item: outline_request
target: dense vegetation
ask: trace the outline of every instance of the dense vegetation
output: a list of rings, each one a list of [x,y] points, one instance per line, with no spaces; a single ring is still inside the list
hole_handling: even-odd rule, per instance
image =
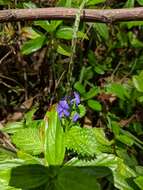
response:
[[[143,21],[124,22],[113,24],[81,22],[79,18],[81,8],[96,8],[101,9],[138,7],[143,5],[143,0],[123,0],[119,1],[115,0],[60,0],[56,1],[36,0],[0,0],[0,9],[16,8],[59,7],[79,7],[79,12],[76,16],[75,21],[43,21],[39,20],[31,22],[26,21],[6,23],[0,24],[0,189],[3,190],[73,190],[113,190],[117,189],[122,190],[143,190],[143,70]]]

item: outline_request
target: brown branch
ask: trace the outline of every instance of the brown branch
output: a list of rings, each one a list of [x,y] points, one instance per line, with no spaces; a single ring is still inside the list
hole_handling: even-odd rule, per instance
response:
[[[41,20],[45,19],[50,20],[48,19],[57,20],[71,20],[75,19],[75,16],[78,10],[79,9],[71,8],[66,8],[58,7],[56,8],[46,8],[26,9],[16,9],[4,10],[0,10],[0,22],[22,21],[31,20],[36,20],[41,19]],[[82,11],[81,18],[83,21],[94,22],[100,22],[111,23],[121,21],[141,20],[143,20],[143,7],[139,7],[141,8],[120,9],[96,10],[98,9],[85,9]]]

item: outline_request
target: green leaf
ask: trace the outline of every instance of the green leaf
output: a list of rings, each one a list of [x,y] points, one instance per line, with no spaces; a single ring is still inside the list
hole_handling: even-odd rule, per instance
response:
[[[31,164],[33,165],[27,165],[19,166],[15,168],[12,169],[11,174],[9,185],[13,187],[20,188],[26,188],[26,189],[39,187],[48,181],[48,168],[45,167],[41,165],[35,164]]]
[[[26,10],[26,8],[37,8],[36,4],[32,2],[28,1],[30,2],[25,2],[24,1],[23,6]]]
[[[5,127],[0,129],[0,131],[6,132],[12,134],[13,134],[21,129],[25,126],[23,119],[22,121],[16,122],[8,122],[5,126]]]
[[[18,151],[17,154],[18,158],[24,160],[26,164],[41,164],[42,165],[43,164],[41,160],[38,158],[24,152],[20,151]]]
[[[97,171],[95,170],[94,172],[93,168],[88,167],[84,168],[74,167],[63,167],[59,172],[57,179],[55,183],[56,189],[61,190],[80,190],[88,190],[86,189],[95,190],[101,190],[100,185],[96,179],[94,173]]]
[[[138,5],[143,5],[143,0],[138,0],[136,1],[140,4]]]
[[[74,87],[80,94],[84,94],[86,92],[84,87],[78,80],[74,85]]]
[[[125,7],[129,8],[134,7],[135,1],[136,0],[127,0],[126,5],[125,3]]]
[[[88,0],[86,5],[88,6],[93,5],[100,4],[98,3],[103,3],[107,0]]]
[[[134,180],[134,181],[138,186],[141,190],[143,190],[143,176],[139,176],[135,179]]]
[[[84,100],[86,100],[90,99],[94,97],[99,93],[99,89],[96,87],[92,87],[88,92],[84,93]]]
[[[139,75],[137,75],[133,76],[133,83],[135,87],[139,92],[143,92],[143,71],[141,71]]]
[[[136,35],[132,32],[129,32],[128,35],[131,46],[135,48],[142,48],[143,46],[143,42],[139,40],[138,39]]]
[[[113,177],[112,183],[114,183],[114,186],[119,189],[122,190],[134,190],[134,187],[133,189],[129,183],[128,185],[127,179],[132,177],[136,177],[136,173],[130,168],[126,165],[124,164],[123,160],[116,156],[112,154],[108,154],[102,153],[98,155],[97,155],[95,160],[88,161],[84,160],[80,160],[76,158],[73,158],[69,163],[69,165],[76,166],[100,166],[109,167],[107,168],[111,169]]]
[[[82,117],[86,114],[86,110],[85,106],[84,106],[80,104],[78,105],[79,113],[80,117]]]
[[[10,0],[0,0],[0,5],[8,5],[10,2]]]
[[[60,118],[59,120],[58,114],[56,110],[56,105],[54,105],[51,109],[51,111],[46,113],[45,134],[45,157],[48,164],[49,165],[60,165],[63,163],[65,152],[64,135],[63,129],[61,125]]]
[[[102,110],[102,106],[101,105],[98,101],[94,100],[88,100],[88,102],[87,102],[89,107],[96,111],[98,111],[98,112]]]
[[[35,26],[39,26],[45,30],[46,31],[50,33],[53,33],[62,22],[63,21],[51,21],[49,24],[49,21],[39,20],[40,21],[35,21],[34,24]]]
[[[13,160],[8,160],[0,161],[0,171],[11,169],[14,167],[20,166],[21,165],[25,163],[23,160],[19,159],[11,159]],[[0,177],[1,179],[1,174]]]
[[[32,27],[24,27],[23,26],[22,31],[23,36],[31,39],[36,39],[34,38],[40,37],[40,33],[39,35],[35,30],[34,31]]]
[[[129,98],[129,95],[126,89],[123,85],[116,83],[111,83],[113,84],[109,84],[107,87],[107,92],[115,95],[119,98],[123,100],[125,100],[128,96]]]
[[[25,129],[21,129],[12,136],[12,141],[19,149],[24,151],[30,154],[37,155],[41,153],[42,151],[43,153],[43,144],[42,139],[40,134],[40,130],[37,128],[23,128]]]
[[[95,23],[94,26],[93,26],[98,33],[104,40],[108,40],[109,38],[109,33],[107,25],[103,23]]]
[[[130,136],[126,135],[123,135],[121,134],[116,137],[116,138],[123,143],[129,146],[132,146],[134,143],[134,138],[133,140]]]
[[[70,57],[71,55],[71,48],[68,46],[63,44],[59,44],[61,45],[58,45],[57,52],[62,55]]]
[[[60,28],[59,30],[57,30],[56,34],[56,38],[62,39],[71,40],[73,35],[73,28],[69,27],[64,27]],[[87,35],[84,33],[80,31],[78,31],[77,36],[78,38],[87,39],[88,39]]]
[[[77,126],[73,126],[70,130],[66,132],[65,136],[65,140],[66,148],[84,156],[92,156],[100,154],[102,152],[112,152],[111,142],[106,139],[104,134],[102,130],[95,129],[95,130],[91,128],[81,128]]]
[[[16,157],[16,155],[14,153],[3,148],[0,148],[0,161],[2,161],[8,159],[12,159]]]
[[[98,142],[99,143],[106,146],[111,146],[109,145],[113,144],[113,141],[109,141],[105,136],[105,133],[103,128],[94,128],[93,130],[95,137]]]
[[[41,49],[45,42],[46,38],[45,36],[41,36],[39,37],[38,37],[34,39],[28,41],[24,43],[21,49],[22,54],[23,54],[27,55],[32,53],[40,49]]]

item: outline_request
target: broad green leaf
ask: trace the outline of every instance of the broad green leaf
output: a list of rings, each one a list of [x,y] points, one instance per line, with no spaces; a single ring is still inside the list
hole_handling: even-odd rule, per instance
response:
[[[59,171],[58,176],[56,181],[55,179],[55,186],[57,187],[56,190],[58,189],[59,190],[88,190],[86,189],[95,190],[101,190],[100,185],[96,179],[94,173],[96,170],[94,171],[92,168],[88,167],[84,168],[76,167],[64,167]]]
[[[57,52],[62,55],[70,57],[71,55],[71,48],[68,46],[63,44],[59,44],[61,45],[58,45]]]
[[[103,3],[107,0],[88,0],[86,4],[87,6],[94,5],[101,3]]]
[[[109,39],[109,35],[108,26],[106,24],[102,23],[95,23],[94,26],[93,26],[98,33],[104,40],[108,40]]]
[[[26,189],[39,187],[40,186],[44,184],[48,181],[48,168],[45,167],[41,165],[35,164],[31,164],[33,165],[27,165],[19,166],[15,168],[12,169],[11,174],[10,180],[9,183],[10,186],[18,188],[26,188]]]
[[[107,168],[111,169],[113,177],[113,182],[115,187],[121,190],[134,190],[130,185],[129,183],[128,185],[127,179],[132,177],[136,177],[136,173],[130,168],[126,165],[124,164],[123,160],[116,156],[112,154],[108,154],[102,153],[98,155],[97,155],[95,160],[88,161],[84,160],[80,160],[76,158],[73,158],[69,163],[69,165],[78,166],[100,166],[109,167]]]
[[[56,105],[54,105],[49,112],[48,111],[45,117],[45,157],[48,164],[49,165],[60,165],[63,163],[65,152],[64,134],[63,129],[61,125],[61,122],[58,116],[58,114],[56,110]]]
[[[38,37],[34,39],[28,41],[24,43],[21,49],[22,54],[23,54],[27,55],[32,53],[40,49],[41,49],[45,42],[46,38],[45,36],[41,36],[39,37]]]
[[[59,30],[57,30],[56,34],[56,38],[62,39],[71,40],[73,36],[73,28],[69,27],[64,27],[60,28]],[[87,39],[88,39],[87,35],[84,33],[80,31],[78,31],[77,36],[78,38]]]
[[[23,151],[25,151],[25,152],[33,155],[37,155],[41,153],[42,151],[43,153],[43,145],[42,138],[40,132],[41,131],[37,128],[23,128],[25,129],[21,129],[12,136],[12,141],[17,147],[18,148]]]
[[[141,190],[143,190],[143,176],[139,176],[135,179],[134,180],[134,181],[138,186]]]
[[[83,94],[87,91],[85,91],[85,87],[78,81],[74,84],[74,88],[81,94]]]
[[[94,100],[88,100],[88,102],[87,102],[89,107],[96,111],[98,111],[98,112],[102,110],[102,106],[101,105],[98,101]]]
[[[143,71],[140,71],[142,72],[138,75],[133,76],[133,83],[135,87],[139,92],[143,92]]]

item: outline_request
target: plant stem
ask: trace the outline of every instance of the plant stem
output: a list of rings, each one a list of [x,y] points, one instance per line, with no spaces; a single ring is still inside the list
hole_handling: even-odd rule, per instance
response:
[[[87,0],[83,0],[83,2],[82,2],[76,15],[76,17],[73,29],[72,43],[71,48],[72,50],[69,64],[67,76],[67,95],[70,91],[72,86],[72,77],[74,65],[74,59],[76,52],[77,37],[79,28],[80,21],[80,17],[84,7]]]

